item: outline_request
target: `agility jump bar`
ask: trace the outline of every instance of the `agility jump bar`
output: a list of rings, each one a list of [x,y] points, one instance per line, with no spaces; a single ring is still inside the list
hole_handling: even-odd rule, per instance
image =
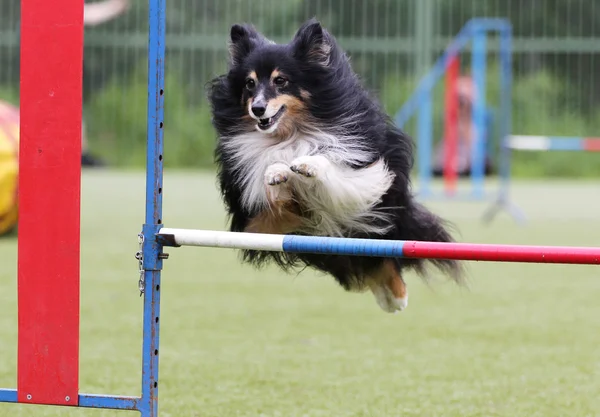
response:
[[[193,246],[300,253],[381,257],[396,257],[430,259],[446,259],[478,261],[574,264],[600,264],[600,247],[541,246],[434,242],[323,237],[267,234],[167,228],[162,228],[157,234],[157,241],[166,246]]]
[[[575,151],[600,152],[600,138],[571,137],[547,136],[511,135],[507,140],[507,145],[509,149],[528,151]]]

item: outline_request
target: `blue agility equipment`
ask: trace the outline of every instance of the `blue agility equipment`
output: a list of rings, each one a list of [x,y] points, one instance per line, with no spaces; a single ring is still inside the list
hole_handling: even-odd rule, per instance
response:
[[[505,208],[516,221],[523,221],[523,216],[519,209],[507,201],[510,181],[510,150],[504,145],[511,132],[512,40],[512,26],[508,20],[496,18],[476,18],[468,21],[455,37],[425,76],[421,79],[412,95],[395,115],[395,122],[401,129],[417,113],[417,129],[418,195],[422,200],[435,199],[473,200],[496,199],[494,207]],[[432,184],[433,126],[432,96],[435,85],[444,76],[449,65],[458,54],[467,49],[471,45],[471,71],[473,75],[474,87],[477,97],[473,102],[472,113],[472,122],[475,132],[470,151],[471,160],[470,187],[466,192],[449,193],[433,191]],[[490,32],[499,34],[500,86],[500,101],[499,110],[495,122],[498,126],[500,153],[498,157],[500,184],[497,190],[485,192],[485,168],[486,156],[492,148],[485,138],[491,137],[489,130],[489,112],[486,106],[486,58],[488,51],[488,36]]]

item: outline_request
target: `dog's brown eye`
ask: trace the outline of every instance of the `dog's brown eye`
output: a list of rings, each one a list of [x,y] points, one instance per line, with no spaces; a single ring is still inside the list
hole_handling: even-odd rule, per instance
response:
[[[286,84],[287,82],[287,80],[285,78],[281,77],[276,77],[274,80],[274,84],[278,86],[282,86]]]
[[[246,80],[246,88],[250,90],[252,90],[255,86],[255,81],[253,79],[250,79]]]

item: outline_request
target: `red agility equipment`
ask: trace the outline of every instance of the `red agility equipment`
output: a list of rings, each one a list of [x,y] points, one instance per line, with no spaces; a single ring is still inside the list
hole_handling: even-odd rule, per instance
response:
[[[585,138],[584,141],[584,150],[587,151],[596,152],[600,152],[600,138]]]
[[[83,34],[83,0],[21,0],[21,105],[19,189],[20,193],[18,242],[18,298],[19,310],[18,359],[18,402],[65,405],[78,405],[79,349],[80,201]]]
[[[452,259],[475,261],[518,262],[531,263],[591,264],[600,264],[600,248],[596,247],[536,246],[459,243],[448,243],[405,241],[403,249],[403,256],[411,258]]]
[[[458,137],[458,117],[459,105],[458,98],[457,83],[460,71],[460,62],[458,56],[454,56],[449,64],[446,75],[445,108],[444,134],[443,138],[444,142],[443,147],[444,157],[443,172],[445,189],[447,194],[455,194],[458,175],[457,169]]]

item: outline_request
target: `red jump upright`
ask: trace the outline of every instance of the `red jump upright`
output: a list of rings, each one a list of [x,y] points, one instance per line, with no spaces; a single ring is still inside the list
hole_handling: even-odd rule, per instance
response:
[[[83,0],[21,0],[21,94],[18,253],[18,376],[17,387],[18,401],[24,403],[63,405],[78,405],[79,345],[80,202],[83,35]]]
[[[459,108],[457,87],[457,83],[460,72],[460,64],[459,57],[455,55],[450,62],[447,69],[446,76],[445,105],[445,113],[443,143],[443,166],[444,186],[446,193],[450,195],[455,193],[456,189],[458,175],[457,171],[458,137],[458,114]]]

